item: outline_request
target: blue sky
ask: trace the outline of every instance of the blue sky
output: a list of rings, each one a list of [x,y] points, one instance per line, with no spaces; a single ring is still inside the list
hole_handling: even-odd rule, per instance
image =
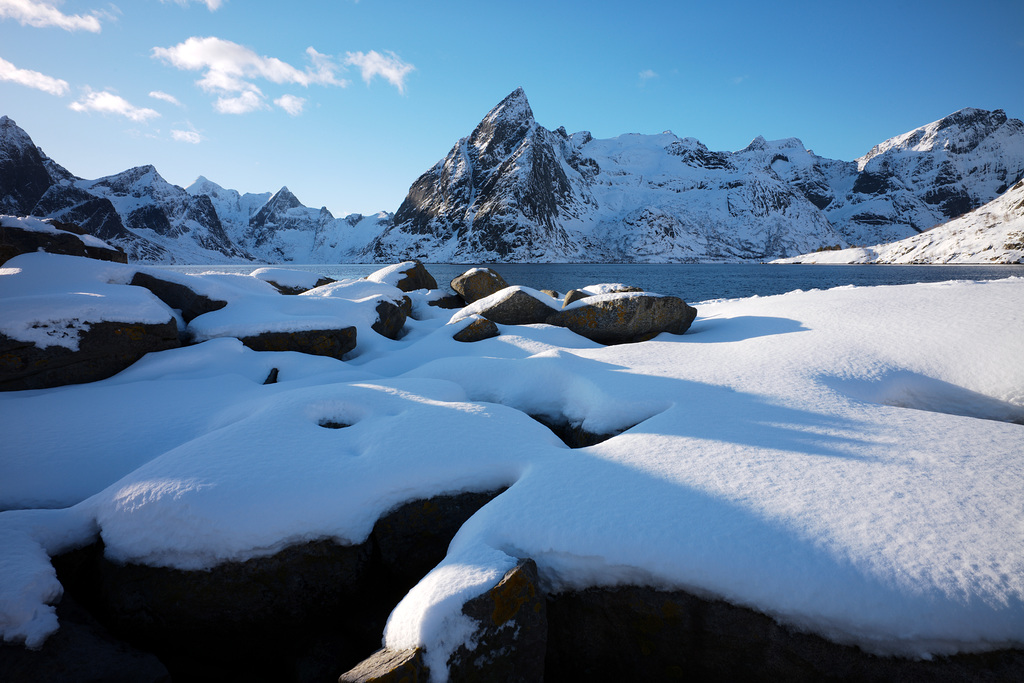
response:
[[[669,131],[697,138],[713,150],[739,150],[758,134],[770,139],[794,136],[822,156],[853,160],[879,142],[968,106],[1005,110],[1010,117],[1024,118],[1024,1],[978,0],[971,2],[690,2],[518,1],[514,3],[407,0],[329,0],[282,2],[251,0],[0,0],[0,112],[16,120],[50,156],[80,177],[95,178],[151,162],[168,181],[187,187],[199,175],[243,192],[275,191],[285,184],[308,206],[326,205],[335,215],[397,209],[410,185],[508,93],[522,85],[540,125],[590,131],[597,137]]]

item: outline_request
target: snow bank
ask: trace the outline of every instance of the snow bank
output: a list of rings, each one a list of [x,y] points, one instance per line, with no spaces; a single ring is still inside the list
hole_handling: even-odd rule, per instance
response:
[[[424,645],[435,665],[469,636],[460,605],[488,588],[519,557],[533,557],[548,592],[625,583],[684,589],[760,610],[784,623],[877,653],[918,656],[1024,645],[1024,428],[1012,422],[1024,411],[1024,278],[836,290],[705,303],[687,335],[605,348],[550,325],[501,326],[502,336],[469,345],[455,342],[445,319],[410,320],[402,340],[384,340],[349,362],[247,351],[228,339],[153,355],[117,377],[85,386],[0,395],[0,427],[14,449],[0,459],[0,482],[31,482],[20,499],[7,488],[9,506],[73,505],[61,510],[0,512],[4,580],[0,601],[4,639],[39,644],[56,626],[50,605],[59,592],[44,564],[56,546],[100,535],[113,559],[194,569],[271,553],[287,545],[316,537],[361,542],[379,515],[400,502],[446,493],[512,486],[473,516],[453,539],[448,556],[391,614],[384,641],[391,647]],[[304,316],[386,294],[381,283],[338,283],[298,297],[274,314]],[[526,413],[565,419],[590,431],[620,434],[593,447],[571,450]],[[257,293],[234,300],[221,315],[265,315],[272,298]],[[103,446],[113,441],[139,453],[125,459]],[[270,366],[282,369],[277,385],[260,384]],[[138,414],[137,423],[114,430],[117,415]],[[96,472],[86,487],[68,484],[82,472]]]

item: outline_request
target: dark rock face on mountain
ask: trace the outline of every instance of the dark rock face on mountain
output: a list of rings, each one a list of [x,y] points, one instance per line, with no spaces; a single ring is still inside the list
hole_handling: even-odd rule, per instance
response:
[[[627,135],[600,141],[585,132],[568,135],[562,127],[553,132],[538,125],[521,88],[508,96],[439,162],[414,183],[393,222],[363,253],[375,259],[422,258],[439,261],[553,261],[670,262],[760,260],[801,253],[833,245],[875,243],[912,235],[990,201],[1024,175],[1024,124],[1001,111],[966,109],[876,146],[868,155],[852,163],[817,157],[795,138],[773,141],[758,137],[739,152],[713,152],[697,140],[673,135]]]
[[[3,115],[0,119],[0,214],[23,216],[28,214],[53,182],[44,162],[44,157],[25,132],[13,120]]]

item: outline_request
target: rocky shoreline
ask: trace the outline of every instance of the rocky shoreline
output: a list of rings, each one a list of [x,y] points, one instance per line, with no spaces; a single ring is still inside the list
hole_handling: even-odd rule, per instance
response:
[[[505,488],[408,500],[377,519],[367,540],[349,546],[330,539],[311,539],[265,556],[195,571],[115,561],[105,556],[103,539],[52,558],[65,594],[58,607],[61,629],[35,651],[16,643],[0,643],[0,681],[203,681],[208,680],[361,681],[431,680],[422,651],[379,650],[384,624],[399,600],[445,557],[450,543],[464,523]],[[447,679],[453,681],[683,680],[1016,681],[1024,677],[1024,650],[1008,650],[917,660],[878,656],[788,627],[761,613],[705,595],[638,585],[597,586],[575,591],[547,592],[532,558],[524,557],[487,591],[463,605],[463,614],[474,623],[473,650],[460,645],[447,660]],[[612,285],[561,294],[508,285],[493,269],[471,269],[451,283],[452,293],[442,290],[421,262],[404,262],[369,275],[357,303],[372,334],[401,339],[406,321],[425,306],[453,308],[454,339],[470,343],[500,334],[499,325],[554,324],[601,344],[640,342],[664,332],[685,334],[697,312],[680,299]],[[158,277],[152,272],[120,265],[113,287],[144,291],[167,310],[164,322],[80,320],[77,350],[0,336],[0,390],[15,391],[94,381],[117,374],[147,353],[203,342],[212,332],[201,324],[204,315],[243,306],[246,298],[219,300],[198,278],[182,275]],[[236,337],[251,350],[293,351],[341,359],[358,347],[367,326],[279,328],[258,332],[238,326]],[[338,282],[316,281],[304,287],[270,271],[261,279],[276,291],[260,297],[288,297],[320,290],[345,295]],[[609,437],[535,415],[570,447],[589,446]],[[343,429],[343,422],[320,422],[322,428]]]

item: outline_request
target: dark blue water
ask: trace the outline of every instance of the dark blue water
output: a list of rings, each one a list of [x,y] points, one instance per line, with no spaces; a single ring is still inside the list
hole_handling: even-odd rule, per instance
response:
[[[509,284],[528,286],[537,289],[553,289],[562,293],[574,288],[601,283],[617,282],[640,287],[647,291],[679,296],[688,302],[779,294],[795,290],[825,289],[845,285],[868,286],[954,280],[987,280],[1024,276],[1024,265],[986,266],[809,265],[727,264],[500,264],[490,266],[502,275]],[[336,279],[362,277],[382,267],[370,264],[338,265],[287,265],[273,267],[310,271]],[[428,269],[442,287],[471,266],[451,264],[428,264]],[[171,266],[175,270],[194,273],[208,271],[248,273],[260,266]]]

